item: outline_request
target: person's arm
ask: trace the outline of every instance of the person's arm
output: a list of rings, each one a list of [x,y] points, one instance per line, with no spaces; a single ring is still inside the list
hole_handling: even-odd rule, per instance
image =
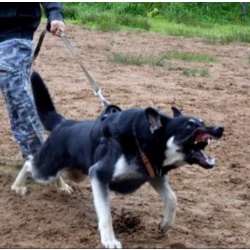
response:
[[[63,20],[62,7],[62,3],[54,2],[44,2],[40,4],[43,6],[43,7],[45,11],[48,22],[47,26],[47,30],[53,34],[54,35],[58,35],[59,37],[60,30],[64,32],[65,26]]]

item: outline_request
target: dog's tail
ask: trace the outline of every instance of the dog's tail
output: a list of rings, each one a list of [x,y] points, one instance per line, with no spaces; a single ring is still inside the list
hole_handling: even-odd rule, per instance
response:
[[[56,110],[51,97],[47,88],[43,80],[40,75],[36,72],[34,71],[31,76],[31,84],[34,97],[34,99],[37,111],[39,117],[41,122],[46,130],[51,131],[52,131],[55,126],[60,123],[64,120],[64,117],[59,114]]]

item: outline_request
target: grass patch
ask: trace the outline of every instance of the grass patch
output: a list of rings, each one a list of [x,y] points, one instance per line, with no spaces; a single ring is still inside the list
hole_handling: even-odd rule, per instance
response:
[[[78,20],[80,19],[81,11],[77,5],[63,5],[63,12],[64,16],[68,19],[66,20]]]
[[[116,18],[117,23],[123,26],[129,27],[142,29],[147,31],[150,30],[150,24],[147,18],[139,17],[135,18],[135,17],[131,15],[124,14],[122,15],[118,15]]]
[[[150,25],[149,21],[145,18],[134,16],[123,14],[119,15],[115,15],[112,13],[108,12],[104,12],[100,13],[93,12],[87,13],[85,12],[80,14],[80,23],[84,25],[93,29],[109,32],[117,31],[125,29],[137,29],[146,31],[150,30]]]
[[[183,75],[190,77],[190,76],[195,77],[210,77],[210,73],[208,69],[190,68],[192,69],[184,69],[182,72]]]
[[[118,53],[113,53],[115,54],[108,55],[107,59],[109,60],[107,61],[115,62],[127,65],[134,65],[141,66],[146,64],[148,65],[164,67],[164,61],[163,57],[159,57],[153,58],[155,57],[144,57],[140,55],[126,55]]]
[[[220,3],[212,2],[150,2],[64,2],[63,7],[64,17],[68,19],[68,14],[72,15],[72,5],[78,11],[89,13],[92,12],[100,13],[107,12],[111,12],[116,15],[120,15],[127,14],[137,16],[155,18],[160,18],[166,22],[170,22],[186,24],[190,26],[206,26],[212,24],[218,24],[222,25],[229,24],[241,24],[249,26],[250,22],[250,17],[248,12],[247,15],[242,15],[242,6],[240,2],[234,2],[236,3],[228,2],[229,3],[223,2]]]
[[[233,32],[230,34],[218,36],[219,35],[212,36],[208,36],[204,38],[204,40],[206,43],[215,44],[228,44],[234,42],[241,42],[250,43],[250,35],[248,32],[240,31],[236,31],[238,32]]]
[[[108,55],[107,60],[113,62],[120,63],[126,65],[132,65],[141,66],[146,65],[164,67],[169,71],[176,70],[176,67],[170,62],[172,61],[166,61],[166,59],[174,58],[172,56],[170,57],[163,56],[155,57],[144,57],[141,55],[133,55],[117,53],[113,53],[113,54]],[[182,74],[186,76],[199,77],[210,77],[210,72],[208,69],[196,68],[193,68],[189,69],[184,69],[182,70]],[[201,59],[199,58],[195,60],[197,61],[198,59],[200,63]],[[204,57],[202,57],[203,62],[204,61]],[[191,60],[191,61],[195,59],[191,58]],[[188,60],[186,58],[185,56],[185,60]],[[190,60],[189,58],[188,61],[190,61]]]
[[[190,38],[198,37],[203,38],[203,41],[210,44],[215,44],[219,43],[222,44],[226,44],[234,42],[243,42],[250,43],[250,27],[241,25],[226,25],[210,24],[206,26],[202,25],[191,26],[187,24],[171,22],[167,22],[160,19],[159,20],[153,19],[151,23],[151,30],[164,35],[179,36]]]
[[[85,13],[85,12],[81,14],[80,19],[80,23],[84,25],[86,25],[92,29],[100,30],[103,31],[107,32],[118,31],[119,29],[119,28],[115,23],[110,13],[93,13],[95,12]]]
[[[247,60],[250,65],[250,54],[248,54]]]
[[[249,14],[243,18],[241,15],[241,3],[170,3],[166,2],[162,3],[153,2],[145,3],[134,3],[128,2],[124,3],[102,2],[90,3],[92,2],[77,2],[73,3],[63,3],[63,12],[66,22],[77,24],[81,24],[88,28],[110,32],[122,30],[128,30],[151,31],[165,35],[180,36],[189,38],[198,37],[203,38],[204,42],[211,44],[226,44],[234,42],[243,42],[250,43],[250,21]]]
[[[174,52],[169,52],[165,54],[164,53],[164,58],[167,59],[175,59],[185,61],[205,62],[216,62],[217,60],[216,58],[210,55],[200,54],[186,53],[182,52],[178,52],[172,51]]]

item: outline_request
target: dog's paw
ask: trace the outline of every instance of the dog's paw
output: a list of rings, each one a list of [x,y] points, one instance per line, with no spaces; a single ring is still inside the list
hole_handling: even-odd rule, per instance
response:
[[[64,184],[64,185],[60,187],[58,187],[59,192],[66,193],[70,195],[74,192],[73,188],[69,185],[65,183]]]
[[[118,240],[114,239],[112,240],[102,240],[102,243],[105,248],[112,249],[121,249],[122,247],[122,245]]]
[[[23,186],[18,186],[12,185],[11,188],[11,190],[15,191],[15,193],[22,196],[26,194],[27,192],[27,187]]]
[[[169,221],[162,220],[159,225],[159,228],[160,232],[164,233],[165,232],[171,228],[173,224],[174,223],[167,222]]]

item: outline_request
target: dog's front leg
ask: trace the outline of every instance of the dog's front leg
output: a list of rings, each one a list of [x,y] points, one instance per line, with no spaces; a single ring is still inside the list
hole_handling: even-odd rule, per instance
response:
[[[108,184],[103,182],[99,180],[98,176],[96,173],[95,166],[93,166],[90,173],[92,190],[93,191],[94,203],[98,219],[98,227],[100,232],[101,238],[101,243],[107,248],[122,248],[122,246],[120,242],[116,239],[113,228],[109,201]]]
[[[177,204],[177,200],[175,195],[170,186],[165,176],[163,177],[157,177],[153,179],[150,180],[150,183],[152,186],[160,196],[162,199],[164,203],[164,211],[163,218],[159,226],[159,227],[161,231],[165,231],[169,229],[174,223]]]

